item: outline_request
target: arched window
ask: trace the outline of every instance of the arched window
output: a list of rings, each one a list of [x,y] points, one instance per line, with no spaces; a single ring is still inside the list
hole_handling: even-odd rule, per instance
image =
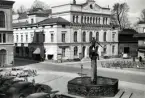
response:
[[[103,37],[104,41],[106,41],[106,32],[104,32],[104,36]]]
[[[91,43],[92,39],[92,32],[90,32],[89,36],[89,40]]]
[[[0,11],[0,27],[3,28],[5,27],[5,13],[2,11]]]
[[[99,41],[99,32],[96,32],[96,41]]]
[[[83,32],[83,40],[82,38],[83,42],[86,42],[86,32]]]
[[[74,32],[74,42],[77,42],[77,32]]]
[[[76,45],[74,48],[74,56],[77,56],[78,54],[78,47]]]
[[[106,53],[107,48],[105,44],[103,50],[104,54],[106,54]]]

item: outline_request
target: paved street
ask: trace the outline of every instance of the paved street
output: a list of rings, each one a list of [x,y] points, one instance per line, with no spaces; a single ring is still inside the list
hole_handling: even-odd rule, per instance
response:
[[[36,82],[41,83],[43,83],[49,85],[54,89],[52,90],[58,90],[61,92],[59,93],[67,94],[67,82],[72,79],[79,76],[78,73],[80,73],[80,64],[83,64],[84,66],[83,73],[89,75],[90,75],[90,67],[86,67],[86,66],[90,66],[90,64],[89,62],[81,63],[72,63],[67,65],[50,63],[43,62],[39,63],[34,61],[29,60],[25,60],[17,59],[15,62],[16,66],[26,66],[30,68],[32,68],[38,70],[38,73],[39,75],[35,77]],[[131,95],[132,92],[135,95],[130,98],[136,98],[134,96],[138,96],[138,98],[144,98],[145,84],[145,76],[144,72],[128,72],[123,70],[117,69],[111,69],[101,68],[99,65],[98,70],[98,75],[108,77],[118,78],[119,80],[119,88],[124,91],[127,92],[123,95],[126,96],[125,94],[127,94]],[[32,81],[32,78],[29,78],[29,81]]]
[[[65,65],[65,66],[53,64],[49,63],[50,64],[42,63],[38,63],[34,61],[18,60],[15,61],[16,66],[18,66],[25,65],[30,66],[36,69],[47,71],[65,72],[72,73],[79,73],[81,72],[80,65],[81,64],[72,64],[74,63],[67,65],[69,66]],[[132,73],[125,73],[127,72],[123,70],[123,71],[121,70],[122,71],[118,71],[115,69],[110,69],[112,70],[101,68],[99,66],[98,71],[98,75],[101,76],[116,78],[120,80],[121,81],[125,81],[134,83],[145,84],[145,74],[139,74],[144,72]],[[90,64],[88,61],[87,63],[83,63],[84,66],[89,66],[89,67],[85,67],[83,70],[83,73],[89,75],[90,75],[90,68]],[[79,67],[72,67],[74,66],[78,65],[77,66]],[[117,69],[119,70],[121,69]]]

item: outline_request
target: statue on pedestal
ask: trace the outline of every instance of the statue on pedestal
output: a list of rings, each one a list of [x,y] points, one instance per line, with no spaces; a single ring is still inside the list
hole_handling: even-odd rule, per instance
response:
[[[97,84],[97,58],[99,61],[99,57],[98,50],[99,45],[102,47],[98,42],[96,42],[95,38],[92,38],[91,45],[89,48],[89,56],[91,60],[91,79],[92,83]],[[98,45],[95,44],[97,43]]]

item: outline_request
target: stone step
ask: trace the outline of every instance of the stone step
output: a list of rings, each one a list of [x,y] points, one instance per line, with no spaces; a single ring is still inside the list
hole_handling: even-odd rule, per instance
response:
[[[142,94],[133,93],[131,97],[132,98],[144,98],[144,95]]]
[[[123,96],[119,98],[131,98],[131,97],[133,93],[128,91],[125,91],[123,95],[121,95]]]
[[[122,98],[122,97],[125,92],[124,90],[119,90],[119,91],[115,96],[114,98]]]

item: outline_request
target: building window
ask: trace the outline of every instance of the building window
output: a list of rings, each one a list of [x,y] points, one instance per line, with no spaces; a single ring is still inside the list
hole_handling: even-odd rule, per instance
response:
[[[62,33],[62,42],[65,42],[65,33]]]
[[[78,23],[78,16],[76,16],[76,23]]]
[[[106,46],[104,46],[103,51],[105,55],[106,53]]]
[[[34,22],[34,19],[31,19],[31,24],[35,23]]]
[[[39,42],[39,34],[36,34],[36,42]]]
[[[78,46],[74,47],[74,56],[77,56],[78,54],[78,47],[76,47]]]
[[[98,24],[100,24],[100,18],[98,18]]]
[[[96,41],[99,41],[99,32],[96,32]]]
[[[54,34],[51,34],[51,42],[54,42]]]
[[[21,44],[23,41],[23,34],[21,34]]]
[[[83,32],[83,42],[86,42],[86,32]]]
[[[113,44],[112,49],[112,54],[114,54],[115,50],[115,46]]]
[[[92,17],[90,17],[90,23],[92,23]]]
[[[31,34],[31,41],[33,41],[33,34]]]
[[[86,23],[86,15],[84,18],[84,23]]]
[[[62,48],[62,57],[65,57],[65,48]]]
[[[83,16],[81,16],[81,23],[83,23]]]
[[[87,17],[87,23],[89,23],[89,17]]]
[[[2,11],[0,11],[0,27],[3,28],[5,27],[5,13]]]
[[[106,41],[106,32],[104,32],[104,36],[103,37],[104,41]]]
[[[16,35],[16,42],[18,42],[19,38],[18,40],[18,35]]]
[[[98,18],[96,16],[96,24],[98,24]]]
[[[93,9],[92,3],[91,5],[90,3],[90,8]]]
[[[73,16],[73,24],[75,21],[75,16]]]
[[[2,43],[2,34],[0,34],[0,43]]]
[[[89,40],[91,43],[92,39],[92,32],[90,32],[89,36]]]
[[[74,42],[77,42],[77,32],[74,32]]]
[[[103,18],[103,24],[105,24],[105,18]]]
[[[112,36],[112,40],[114,43],[115,39],[115,32],[113,32]]]
[[[95,22],[95,17],[93,17],[93,25]]]
[[[28,34],[26,34],[26,42],[28,42]]]
[[[45,42],[45,34],[43,34],[43,42]]]
[[[106,24],[108,24],[108,18],[106,18]]]
[[[6,43],[6,34],[3,34],[3,43]]]
[[[62,25],[62,28],[65,28],[66,26],[67,25]]]

